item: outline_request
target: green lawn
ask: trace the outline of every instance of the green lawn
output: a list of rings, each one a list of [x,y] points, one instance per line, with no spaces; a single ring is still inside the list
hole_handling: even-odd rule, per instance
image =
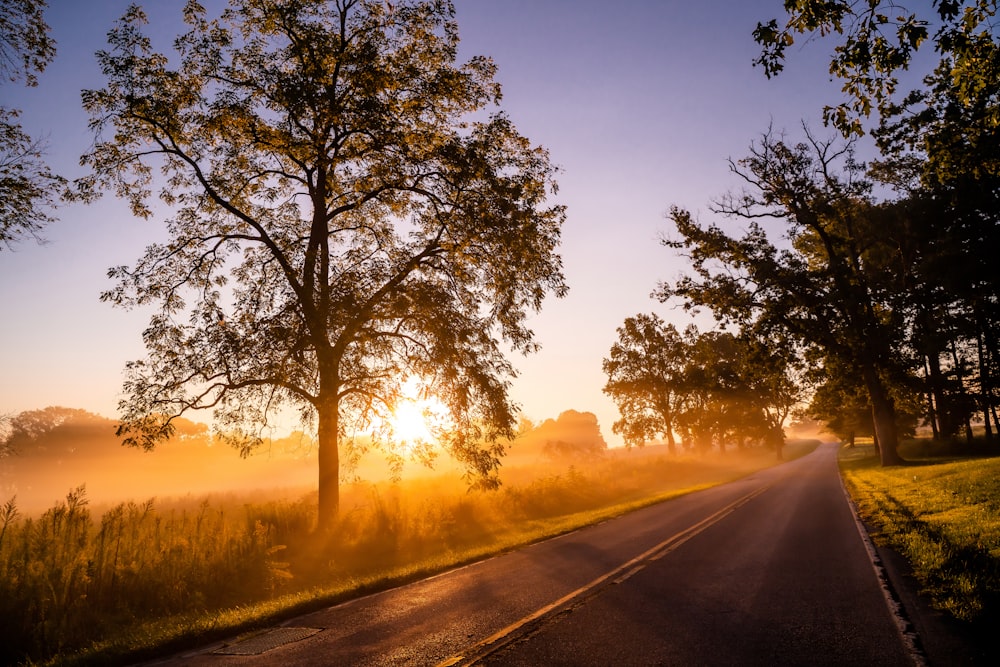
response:
[[[911,563],[916,576],[935,607],[966,621],[981,621],[997,617],[1000,598],[1000,457],[971,457],[920,456],[929,450],[927,444],[918,441],[901,447],[901,452],[908,460],[906,465],[881,469],[871,444],[841,450],[841,468],[846,485],[862,516],[876,530],[875,539],[896,549]]]

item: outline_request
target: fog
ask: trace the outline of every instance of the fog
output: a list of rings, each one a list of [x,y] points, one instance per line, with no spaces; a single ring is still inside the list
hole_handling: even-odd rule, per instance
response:
[[[283,495],[298,497],[315,489],[317,470],[316,449],[312,440],[301,432],[267,443],[247,458],[241,458],[236,450],[213,442],[207,426],[183,419],[177,421],[177,435],[150,452],[123,446],[115,435],[115,420],[80,410],[58,407],[18,414],[15,431],[7,436],[8,455],[0,458],[0,502],[16,496],[18,508],[29,514],[43,511],[65,497],[67,491],[85,484],[88,499],[96,506],[132,500],[255,491],[266,492],[267,498]],[[608,449],[594,414],[569,411],[536,425],[526,424],[518,438],[507,445],[506,472],[523,479],[525,469],[536,469],[540,476],[601,454]],[[394,472],[381,452],[374,448],[362,455],[355,466],[345,465],[342,477],[346,487],[354,483],[378,484],[393,481]],[[417,461],[405,461],[398,475],[405,481],[426,477],[460,480],[462,470],[445,454],[438,455],[431,469]]]

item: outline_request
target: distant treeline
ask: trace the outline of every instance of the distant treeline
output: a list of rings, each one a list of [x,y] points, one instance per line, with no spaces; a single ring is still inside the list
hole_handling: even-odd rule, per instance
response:
[[[265,447],[242,459],[234,448],[215,440],[207,425],[181,418],[175,421],[175,436],[151,453],[123,446],[115,434],[117,421],[79,409],[56,406],[22,412],[8,418],[0,435],[0,500],[16,496],[23,511],[41,511],[65,494],[66,490],[86,483],[90,500],[107,504],[128,498],[150,496],[181,496],[191,493],[215,493],[252,488],[301,488],[315,486],[315,442],[301,431],[269,441]],[[508,459],[515,462],[541,462],[595,457],[608,449],[594,413],[569,410],[537,424],[523,420],[518,437],[507,446]],[[344,470],[345,479],[383,480],[393,476],[389,466],[375,453],[360,455],[353,468]],[[435,469],[450,469],[451,461],[437,460]],[[407,474],[420,463],[407,462]]]

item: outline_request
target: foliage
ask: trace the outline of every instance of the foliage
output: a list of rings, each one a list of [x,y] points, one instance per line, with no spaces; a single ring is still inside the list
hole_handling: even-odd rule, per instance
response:
[[[77,429],[93,426],[106,429],[113,426],[113,422],[81,409],[67,408],[59,406],[50,406],[44,409],[24,411],[10,417],[6,436],[3,440],[15,451],[23,452],[24,448],[36,443],[47,436],[66,428]]]
[[[960,619],[980,622],[986,627],[995,627],[997,603],[1000,597],[1000,459],[919,458],[922,445],[913,442],[913,451],[907,455],[916,465],[884,469],[875,467],[871,449],[860,447],[841,463],[845,481],[863,516],[879,528],[879,537],[901,552],[912,566],[916,576],[936,607]]]
[[[417,377],[451,410],[452,422],[442,440],[478,484],[494,485],[504,438],[513,435],[515,409],[506,391],[514,370],[502,353],[506,346],[528,353],[537,347],[524,319],[548,294],[566,292],[557,247],[565,211],[545,203],[555,186],[548,154],[525,139],[503,113],[487,114],[501,98],[492,61],[481,56],[456,65],[458,34],[452,2],[348,0],[339,2],[235,0],[218,20],[193,1],[183,11],[190,30],[176,39],[173,57],[155,52],[143,29],[143,11],[131,7],[109,34],[109,49],[98,54],[107,85],[83,93],[98,143],[82,160],[94,170],[83,191],[111,190],[128,200],[135,215],[149,217],[152,187],[176,215],[167,222],[168,242],[152,245],[135,266],[111,269],[117,285],[102,297],[118,306],[159,305],[144,334],[148,358],[128,364],[120,432],[127,443],[149,448],[170,435],[174,418],[192,409],[211,408],[225,437],[244,452],[260,444],[262,432],[282,410],[295,410],[318,435],[320,510],[327,524],[338,508],[339,440],[388,418],[409,377]]]
[[[841,80],[849,101],[825,108],[824,117],[846,133],[863,131],[861,119],[869,116],[873,108],[883,115],[890,114],[899,83],[899,72],[909,69],[917,51],[929,41],[937,53],[951,65],[948,69],[949,86],[963,95],[974,95],[991,85],[990,75],[981,68],[984,44],[993,42],[993,22],[997,9],[997,0],[934,0],[932,9],[921,14],[911,13],[891,0],[871,0],[867,2],[853,2],[846,0],[787,0],[784,5],[788,17],[781,25],[776,18],[757,25],[753,36],[763,50],[755,63],[762,66],[767,77],[774,76],[783,69],[787,50],[801,35],[809,39],[834,34],[838,35],[830,63],[830,74]]]
[[[49,210],[54,206],[65,184],[65,179],[51,172],[43,160],[44,144],[28,135],[18,122],[20,110],[0,105],[0,251],[26,236],[37,236],[40,229],[52,220]],[[13,83],[22,82],[30,87],[37,85],[37,74],[42,72],[55,56],[55,43],[48,34],[49,28],[44,19],[45,0],[9,0],[0,5],[0,78]]]
[[[47,7],[47,0],[9,0],[0,7],[0,78],[15,82],[22,81],[31,87],[37,84],[36,74],[42,72],[55,56],[55,43],[49,35],[49,28],[44,18],[44,12]]]
[[[15,416],[13,413],[0,413],[0,460],[15,453],[14,449],[10,443],[10,438],[13,431],[13,427],[12,423]]]
[[[604,391],[616,401],[622,416],[613,426],[614,432],[624,434],[627,446],[641,446],[658,436],[666,439],[669,451],[675,452],[675,433],[681,434],[683,445],[705,451],[714,445],[723,450],[729,444],[765,443],[776,449],[779,457],[784,440],[783,425],[800,393],[793,375],[795,363],[793,346],[766,345],[759,339],[715,331],[701,333],[692,324],[682,334],[655,315],[639,315],[628,319],[618,330],[619,336],[603,366],[608,378]]]
[[[526,438],[537,441],[542,441],[542,450],[547,458],[559,460],[576,460],[603,456],[607,450],[607,444],[601,432],[596,415],[590,412],[581,412],[574,410],[568,410],[559,414],[555,420],[547,419],[537,426],[531,433],[518,435],[519,446]]]
[[[687,252],[694,272],[672,284],[661,283],[657,294],[661,300],[684,299],[685,308],[709,307],[719,320],[741,326],[749,335],[765,339],[779,335],[837,361],[840,367],[856,369],[856,378],[865,386],[886,464],[898,461],[895,395],[908,376],[911,362],[906,352],[902,326],[905,318],[905,270],[896,251],[897,239],[881,208],[870,197],[871,183],[863,177],[862,168],[853,158],[852,142],[820,141],[806,131],[806,139],[794,145],[768,131],[745,159],[730,164],[733,171],[748,183],[744,192],[724,197],[712,211],[749,224],[743,237],[733,237],[717,225],[701,226],[688,212],[674,207],[669,214],[681,238],[664,240],[666,245]],[[781,243],[761,223],[762,219],[780,222]]]
[[[810,416],[821,421],[826,429],[851,446],[855,445],[855,438],[873,436],[870,404],[862,383],[844,368],[835,365],[831,368],[827,363],[813,368],[813,375],[816,386],[805,412]]]
[[[907,319],[900,326],[915,368],[921,367],[925,415],[937,438],[948,439],[963,430],[971,440],[974,414],[982,415],[988,440],[999,429],[997,384],[1000,341],[995,334],[1000,317],[994,249],[1000,242],[998,221],[1000,96],[1000,43],[996,27],[997,0],[937,0],[914,14],[890,0],[864,2],[793,0],[784,3],[786,20],[758,24],[754,35],[763,50],[757,62],[770,77],[783,69],[787,50],[799,36],[835,43],[829,72],[841,81],[848,101],[825,109],[824,117],[847,135],[863,133],[863,120],[877,110],[878,123],[872,133],[882,154],[869,171],[874,179],[895,189],[898,199],[882,206],[882,222],[890,232],[903,265],[898,270],[904,284],[896,287],[896,298],[906,304],[897,311]],[[925,62],[932,63],[915,90],[899,90],[900,74]],[[917,58],[918,50],[931,47],[937,59]]]
[[[627,446],[641,446],[657,437],[665,438],[671,453],[676,449],[674,434],[677,427],[677,414],[684,399],[683,391],[684,362],[686,355],[685,343],[674,325],[664,323],[656,314],[640,314],[626,319],[618,331],[619,337],[602,363],[603,370],[609,379],[602,390],[615,401],[622,417],[612,425],[613,432],[622,435]]]
[[[1000,322],[1000,291],[994,249],[1000,245],[1000,145],[1000,46],[995,37],[982,33],[974,43],[977,86],[958,87],[952,75],[957,62],[944,58],[934,73],[924,79],[925,89],[915,91],[892,109],[875,135],[884,156],[875,166],[875,175],[895,184],[906,197],[898,208],[910,218],[906,230],[913,267],[910,280],[914,297],[913,346],[925,365],[928,417],[938,437],[948,438],[964,429],[970,438],[972,415],[982,413],[990,436],[1000,425],[997,415],[997,378],[1000,373],[1000,342],[995,333]]]
[[[774,463],[772,458],[749,453],[723,459],[666,457],[655,447],[641,452],[618,452],[565,467],[506,469],[502,491],[469,493],[455,478],[414,479],[401,485],[356,484],[345,488],[344,509],[331,532],[317,534],[315,495],[261,502],[259,495],[124,502],[109,508],[98,518],[92,515],[82,486],[39,517],[21,517],[14,498],[0,506],[0,616],[11,621],[0,626],[0,663],[26,661],[133,662],[237,632],[407,578],[436,571],[615,516],[647,504],[737,478]],[[804,443],[799,452],[805,454],[816,445]]]

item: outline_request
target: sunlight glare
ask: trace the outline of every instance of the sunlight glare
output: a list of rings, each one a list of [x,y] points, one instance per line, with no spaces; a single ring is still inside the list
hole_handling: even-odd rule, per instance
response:
[[[400,400],[393,412],[391,427],[395,437],[404,442],[412,444],[420,443],[433,444],[437,439],[434,435],[435,430],[440,431],[445,425],[447,418],[447,410],[441,401],[432,396],[427,395],[426,388],[419,378],[409,378],[404,385]]]

